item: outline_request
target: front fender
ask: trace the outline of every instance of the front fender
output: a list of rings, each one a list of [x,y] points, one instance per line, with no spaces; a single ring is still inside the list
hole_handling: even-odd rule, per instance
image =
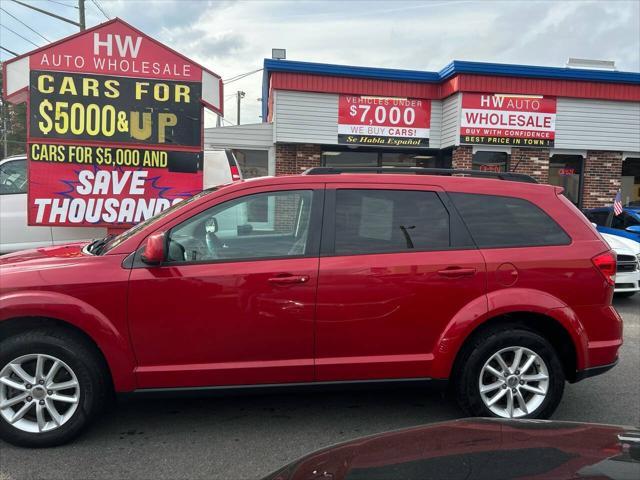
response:
[[[0,322],[14,318],[35,317],[50,318],[65,322],[78,328],[91,338],[102,352],[110,369],[116,391],[127,391],[135,389],[135,379],[134,375],[135,359],[128,340],[108,318],[93,306],[69,295],[48,291],[38,291],[30,290],[9,293],[0,297]]]
[[[466,339],[480,326],[489,320],[507,314],[529,312],[547,316],[557,321],[569,334],[572,339],[576,352],[576,365],[579,371],[587,365],[588,340],[583,326],[574,311],[559,299],[545,292],[533,289],[513,288],[509,289],[496,290],[475,299],[460,309],[447,325],[439,339],[435,349],[431,375],[434,378],[449,378],[456,358]]]

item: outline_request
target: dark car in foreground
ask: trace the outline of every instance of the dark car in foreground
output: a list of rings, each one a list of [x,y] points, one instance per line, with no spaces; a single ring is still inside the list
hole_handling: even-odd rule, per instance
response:
[[[483,175],[491,178],[458,178],[448,171],[394,169],[394,174],[320,168],[303,175],[242,181],[205,191],[112,239],[14,253],[0,258],[0,438],[20,445],[49,446],[71,440],[88,424],[111,394],[241,387],[342,385],[366,382],[448,380],[461,408],[470,415],[515,418],[549,418],[561,400],[565,384],[605,372],[616,364],[622,340],[622,319],[611,304],[615,285],[616,255],[582,214],[555,186],[533,184],[530,177],[515,174],[462,171],[466,175]]]
[[[357,439],[312,453],[267,476],[264,480],[423,480],[434,479],[459,480],[556,479],[637,480],[640,476],[640,430],[628,427],[534,420],[507,420],[475,418],[441,423],[385,433]]]

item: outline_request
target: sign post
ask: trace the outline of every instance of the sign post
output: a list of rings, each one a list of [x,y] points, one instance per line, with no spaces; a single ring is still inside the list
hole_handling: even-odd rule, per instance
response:
[[[222,83],[220,77],[142,33],[118,18],[4,63],[5,98],[12,102],[28,101],[28,225],[126,227],[144,220],[177,202],[201,190],[203,186],[203,107],[222,115]]]

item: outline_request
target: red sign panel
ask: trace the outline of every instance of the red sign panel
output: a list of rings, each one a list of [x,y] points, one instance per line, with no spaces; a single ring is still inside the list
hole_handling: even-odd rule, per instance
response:
[[[460,142],[464,144],[484,144],[526,146],[553,146],[555,136],[556,102],[555,97],[469,93],[464,93],[462,97],[462,103],[460,135]]]
[[[338,142],[347,144],[422,147],[429,146],[429,137],[431,106],[430,100],[405,98],[340,95],[339,100],[338,131]]]
[[[138,223],[203,189],[203,156],[202,133],[203,105],[217,102],[221,97],[219,77],[117,19],[28,54],[29,68],[28,156],[29,162],[28,217],[30,225],[126,226]]]

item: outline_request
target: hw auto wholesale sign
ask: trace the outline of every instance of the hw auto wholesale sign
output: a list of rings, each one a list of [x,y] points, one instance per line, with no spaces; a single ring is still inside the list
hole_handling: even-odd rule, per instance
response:
[[[460,128],[460,143],[465,144],[483,144],[525,146],[553,146],[555,137],[556,97],[471,93],[464,93],[462,99],[461,121]]]
[[[5,95],[20,102],[22,90],[28,90],[29,225],[130,225],[145,219],[201,190],[203,186],[203,161],[202,130],[203,104],[221,114],[222,85],[219,77],[143,34],[121,20],[116,19],[26,55],[28,65],[7,64],[5,77],[11,80]],[[16,79],[23,75],[27,66],[28,85],[20,89]]]
[[[340,95],[339,100],[338,129],[338,143],[360,145],[372,145],[418,147],[427,147],[429,143],[429,136],[431,105],[430,100],[420,99],[344,95]]]

